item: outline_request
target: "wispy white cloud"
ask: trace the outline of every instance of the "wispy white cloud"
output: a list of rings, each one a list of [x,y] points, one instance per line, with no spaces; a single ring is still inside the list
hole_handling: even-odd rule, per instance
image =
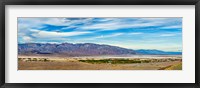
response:
[[[160,36],[166,37],[169,36],[176,36],[178,34],[161,34]]]
[[[50,38],[61,37],[65,37],[74,36],[88,34],[93,32],[85,32],[87,31],[81,32],[77,32],[79,31],[73,32],[60,32],[46,31],[41,31],[35,30],[33,31],[37,31],[31,35],[35,37],[46,38]]]
[[[118,19],[114,18],[105,18],[103,19],[99,19],[98,21],[102,22],[106,22],[115,20],[116,21]]]
[[[87,24],[91,22],[93,18],[89,18],[76,20],[70,20],[66,18],[18,18],[18,27],[19,31],[20,29],[35,28],[39,29],[40,28],[44,26],[42,25],[50,25],[57,26],[61,26],[72,27],[70,26],[74,27],[74,24],[78,24],[83,23]]]
[[[162,27],[159,29],[175,29],[182,28],[182,25],[172,25],[174,26],[168,26]]]
[[[31,37],[27,36],[23,36],[22,39],[25,40],[23,41],[27,43],[32,42],[33,39]]]
[[[138,35],[143,34],[145,33],[139,32],[135,32],[133,33],[127,33],[130,35]]]
[[[125,34],[123,33],[113,33],[115,34],[105,35],[97,36],[92,38],[84,39],[87,40],[92,40],[104,38],[109,38],[119,36]]]
[[[129,23],[122,21],[124,20],[115,19],[111,21],[113,22],[98,23],[90,25],[82,26],[81,29],[90,30],[116,30],[124,28],[133,28],[148,27],[157,26],[161,26],[173,23],[171,22],[170,22],[172,18],[141,18],[134,21],[131,21],[131,24],[129,21]],[[172,27],[170,28],[179,28],[180,26],[173,25],[171,26],[167,26],[168,28]]]

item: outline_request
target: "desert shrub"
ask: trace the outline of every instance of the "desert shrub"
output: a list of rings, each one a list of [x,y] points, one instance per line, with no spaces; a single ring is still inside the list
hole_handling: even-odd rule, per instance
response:
[[[46,58],[44,58],[44,62],[46,62],[51,61]]]
[[[44,62],[48,61],[46,60],[48,59],[44,59]]]
[[[37,61],[37,58],[33,58],[33,61]]]
[[[148,63],[152,61],[149,60],[143,60],[142,63]]]
[[[24,59],[22,58],[18,58],[19,61],[22,61]]]
[[[31,58],[28,58],[28,61],[31,61]]]

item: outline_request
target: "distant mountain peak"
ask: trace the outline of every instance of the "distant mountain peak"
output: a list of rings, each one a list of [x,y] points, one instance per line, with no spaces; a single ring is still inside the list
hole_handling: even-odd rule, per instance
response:
[[[58,55],[71,56],[88,56],[105,55],[134,55],[138,54],[147,55],[171,55],[183,54],[180,52],[167,52],[154,49],[150,49],[146,50],[144,49],[136,50],[128,49],[116,46],[107,45],[103,44],[85,43],[76,43],[78,44],[69,43],[65,42],[67,43],[56,44],[46,43],[30,43],[18,44],[18,54],[23,55],[38,55],[49,54],[53,55],[54,54]]]
[[[24,54],[30,55],[33,54],[51,54],[63,55],[70,56],[85,56],[102,55],[133,55],[137,53],[133,50],[119,47],[107,45],[103,45],[90,43],[74,44],[70,43],[54,44],[46,44],[34,43],[33,45],[29,43],[25,43],[27,44],[18,44],[18,53],[23,55]]]

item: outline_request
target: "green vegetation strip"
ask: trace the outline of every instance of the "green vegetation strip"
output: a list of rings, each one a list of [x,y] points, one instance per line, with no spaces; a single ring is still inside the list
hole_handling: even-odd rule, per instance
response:
[[[95,64],[107,63],[116,64],[123,64],[136,63],[148,63],[151,61],[149,60],[136,60],[122,59],[104,59],[100,60],[80,60],[78,61],[83,62]]]

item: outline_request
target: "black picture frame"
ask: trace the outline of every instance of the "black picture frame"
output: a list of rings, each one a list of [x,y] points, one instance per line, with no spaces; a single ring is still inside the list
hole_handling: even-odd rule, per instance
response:
[[[200,88],[200,83],[199,76],[200,72],[199,67],[200,62],[199,58],[199,46],[200,28],[200,0],[1,0],[0,3],[1,3],[0,8],[1,12],[0,13],[0,60],[0,87],[3,88],[111,88],[139,88],[179,88]],[[54,83],[5,83],[5,75],[6,77],[5,70],[5,46],[6,48],[5,41],[5,14],[5,6],[8,5],[195,5],[195,83]]]

